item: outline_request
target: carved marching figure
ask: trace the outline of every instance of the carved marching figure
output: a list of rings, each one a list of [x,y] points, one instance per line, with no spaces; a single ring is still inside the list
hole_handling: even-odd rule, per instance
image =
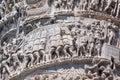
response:
[[[54,28],[52,28],[48,31],[50,31],[49,35],[50,41],[49,40],[50,45],[49,43],[50,50],[48,50],[48,55],[51,55],[47,58],[50,60],[54,58],[57,58],[58,56],[56,53],[56,46],[57,40],[56,42],[55,35],[54,36],[55,32]]]
[[[69,10],[73,10],[74,3],[73,5],[74,0],[68,0],[67,3],[67,9]]]
[[[32,53],[31,52],[27,52],[29,53],[26,53],[25,57],[27,61],[26,66],[27,67],[33,66],[34,62],[34,57]]]
[[[114,0],[107,0],[107,4],[104,10],[104,12],[108,13],[112,15],[114,14],[115,2]],[[114,3],[114,7],[113,5]],[[111,6],[112,6],[112,7],[111,8]]]
[[[63,9],[67,9],[67,0],[60,0],[62,1],[62,5]]]
[[[79,9],[84,11],[85,10],[87,9],[87,4],[88,4],[87,0],[80,0],[77,4]]]
[[[83,0],[83,11],[86,10],[87,10],[88,2],[88,0]]]
[[[42,62],[47,61],[46,55],[48,55],[45,51],[47,39],[47,37],[46,39],[47,35],[44,37],[40,37],[43,39],[40,40],[39,51],[40,61]],[[44,33],[48,34],[46,32]]]
[[[77,4],[78,8],[81,10],[85,9],[83,7],[84,4],[83,3],[84,0],[80,0]]]
[[[94,56],[94,44],[95,40],[93,34],[95,34],[91,31],[92,32],[88,34],[89,36],[88,44],[89,56]]]
[[[33,63],[34,62],[33,64],[38,64],[40,59],[39,51],[37,50],[36,50],[32,52],[34,59]]]
[[[106,2],[105,0],[101,0],[100,5],[101,3],[100,8],[99,10],[102,11],[104,10]]]
[[[38,38],[34,40],[33,44],[34,46],[33,47],[33,51],[39,50],[40,40],[40,38]]]
[[[101,54],[102,42],[101,43],[102,39],[99,31],[95,31],[95,45],[96,55],[99,57]]]
[[[54,34],[56,41],[56,53],[58,57],[59,58],[64,55],[63,50],[63,43],[61,33],[61,29],[62,28],[58,27],[53,28],[55,29],[55,34],[54,32],[55,36]]]
[[[86,30],[81,30],[80,36],[79,33],[76,41],[77,47],[77,55],[80,56],[85,56],[86,55],[85,52],[86,54],[86,49],[88,41],[87,39]]]
[[[61,34],[64,45],[64,50],[63,48],[65,56],[67,56],[72,57],[73,55],[73,38],[72,38],[70,30],[69,31],[68,27],[61,27]]]
[[[49,56],[48,59],[51,60],[54,58],[56,58],[56,55],[58,58],[58,55],[56,53],[56,45],[55,47],[56,43],[56,40],[53,35],[51,36],[50,37],[50,49],[48,53]]]

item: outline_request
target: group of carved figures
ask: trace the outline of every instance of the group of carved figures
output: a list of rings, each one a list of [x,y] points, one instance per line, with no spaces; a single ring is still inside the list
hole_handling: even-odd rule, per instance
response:
[[[111,58],[111,62],[110,60],[109,64],[106,64],[102,65],[101,62],[105,61],[103,60],[99,60],[98,62],[94,59],[93,58],[92,62],[93,65],[91,66],[85,65],[85,70],[86,76],[83,78],[87,78],[91,80],[119,80],[120,78],[119,76],[118,78],[118,72],[117,74],[116,67],[115,60],[112,56]]]
[[[59,72],[59,70],[55,72],[50,71],[52,72],[47,71],[49,72],[46,74],[45,73],[41,74],[37,74],[26,78],[25,80],[119,80],[120,78],[119,78],[117,73],[116,71],[116,67],[115,62],[113,57],[112,57],[110,62],[108,64],[107,60],[106,62],[103,60],[93,59],[91,65],[92,63],[92,66],[84,64],[86,65],[84,65],[84,69],[83,73],[82,73],[78,71],[79,72],[75,71],[78,69],[71,68],[66,70],[62,72]],[[101,65],[102,62],[106,63],[103,65]],[[69,76],[71,75],[73,74],[73,76]],[[72,73],[69,73],[70,72]]]
[[[84,24],[71,26],[72,25],[65,26],[64,24],[60,27],[61,26],[57,27],[57,26],[48,30],[48,33],[47,30],[42,30],[41,32],[37,32],[41,34],[33,34],[38,36],[34,36],[27,38],[29,39],[25,40],[29,42],[26,44],[24,44],[23,51],[21,47],[21,49],[17,51],[17,53],[13,50],[10,44],[4,44],[2,55],[2,58],[5,58],[0,60],[2,65],[1,65],[0,69],[2,73],[0,75],[3,80],[5,79],[7,75],[9,75],[13,76],[12,71],[18,73],[24,69],[24,68],[32,66],[35,64],[43,63],[55,59],[59,59],[65,57],[69,58],[67,57],[82,56],[80,57],[84,56],[88,57],[93,56],[98,56],[98,58],[101,54],[101,50],[104,43],[108,43],[108,45],[112,45],[116,46],[120,45],[120,43],[118,43],[119,38],[117,35],[119,32],[119,30],[117,26],[112,24],[105,25],[105,24],[102,25],[100,21],[97,21],[89,25],[82,25]],[[13,44],[15,44],[16,40],[13,40]],[[36,37],[38,38],[35,38]]]
[[[64,9],[73,10],[76,6],[78,9],[77,10],[85,11],[86,10],[90,10],[101,11],[99,12],[103,11],[101,12],[107,13],[114,16],[119,17],[120,15],[119,16],[120,12],[120,0],[105,0],[107,1],[103,0],[75,0],[77,1],[73,0],[56,0],[55,2],[54,0],[54,4],[55,8]]]

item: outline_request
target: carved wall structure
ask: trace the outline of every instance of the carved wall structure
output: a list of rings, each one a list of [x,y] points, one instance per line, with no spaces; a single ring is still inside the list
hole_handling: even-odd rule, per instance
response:
[[[120,80],[120,0],[1,0],[0,3],[0,80]]]

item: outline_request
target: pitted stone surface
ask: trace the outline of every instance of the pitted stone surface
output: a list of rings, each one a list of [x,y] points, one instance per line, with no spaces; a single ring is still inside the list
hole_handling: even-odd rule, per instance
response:
[[[80,80],[78,79],[85,80],[119,80],[120,76],[119,71],[120,73],[120,14],[120,0],[63,0],[1,0],[0,3],[0,80]]]

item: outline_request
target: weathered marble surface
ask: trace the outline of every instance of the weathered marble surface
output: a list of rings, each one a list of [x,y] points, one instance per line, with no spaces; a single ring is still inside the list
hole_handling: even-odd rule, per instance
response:
[[[86,80],[119,80],[120,76],[119,74],[120,68],[120,63],[119,65],[120,57],[120,4],[120,0],[105,0],[107,1],[101,0],[1,0],[0,3],[0,79],[5,80],[63,80],[77,80],[81,79]],[[58,72],[54,69],[49,69],[52,71],[46,70],[51,67],[55,68],[54,64],[58,64],[58,65],[62,70],[58,70]],[[67,69],[62,68],[63,63],[68,63],[67,65],[73,63],[70,68],[66,66]],[[34,70],[42,70],[44,67],[44,72],[43,70],[41,75],[40,72],[35,72]],[[74,65],[76,65],[75,63],[79,63],[80,65],[79,67],[77,64],[77,70]],[[33,71],[37,74],[32,74],[32,71]],[[82,65],[82,70],[81,68]]]

